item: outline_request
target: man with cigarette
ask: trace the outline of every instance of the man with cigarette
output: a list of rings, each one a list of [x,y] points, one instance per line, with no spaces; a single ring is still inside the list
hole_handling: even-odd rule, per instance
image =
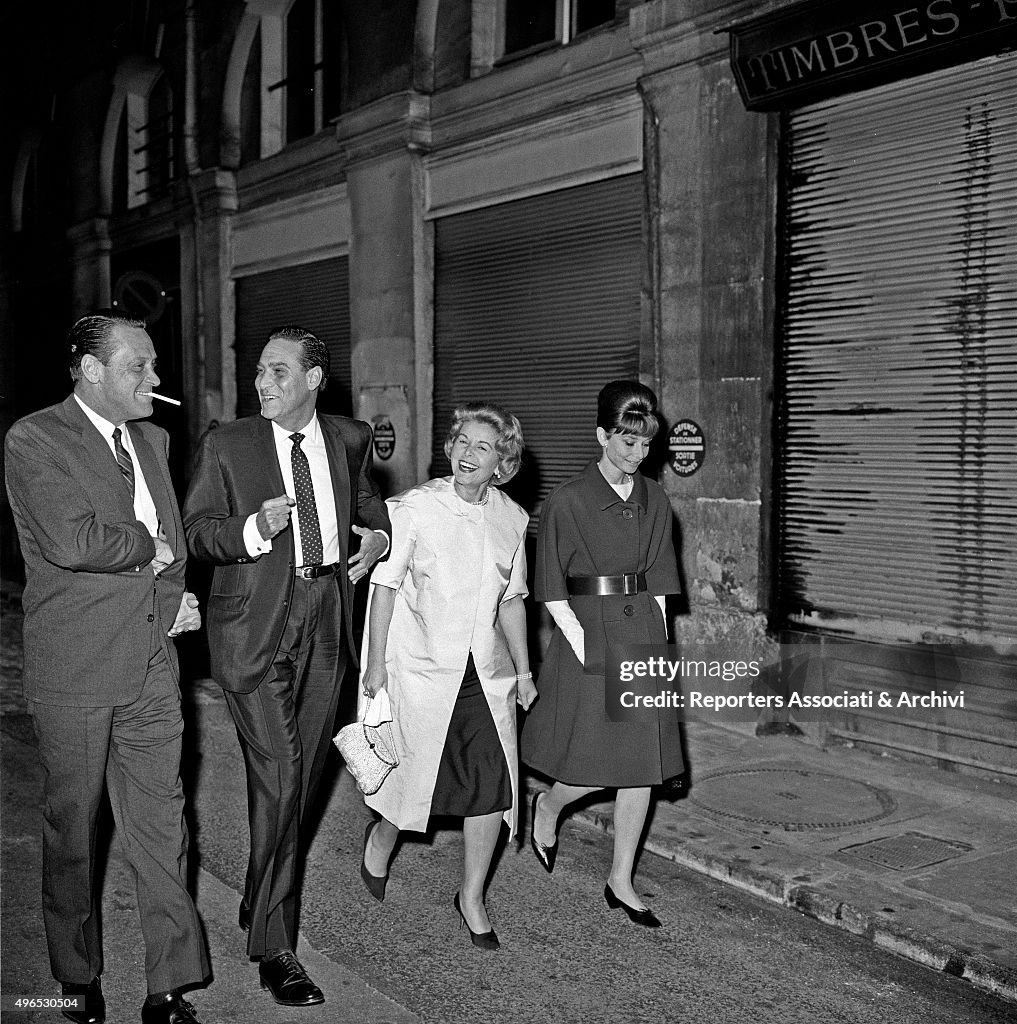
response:
[[[247,765],[250,856],[238,923],[248,932],[248,956],[259,961],[260,983],[281,1006],[311,1006],[325,1000],[296,957],[298,852],[308,833],[309,814],[331,744],[340,686],[353,649],[351,612],[353,588],[387,549],[390,525],[385,505],[371,477],[372,433],[369,424],[344,417],[316,414],[317,397],[328,381],[329,352],[320,339],[300,327],[282,327],[271,334],[259,360],[255,381],[262,413],[226,424],[204,436],[184,508],[184,522],[191,553],[216,565],[207,609],[212,675],[223,686]],[[351,553],[351,532],[360,539]]]
[[[144,937],[148,997],[141,1009],[142,1024],[196,1024],[197,1017],[181,991],[205,983],[211,970],[198,915],[186,885],[187,833],[180,773],[182,723],[177,656],[170,638],[201,626],[196,600],[184,587],[186,544],[167,464],[168,438],[163,430],[143,420],[152,414],[152,390],[159,385],[154,347],[141,322],[106,312],[79,319],[69,334],[69,369],[75,386],[66,401],[23,418],[11,427],[6,438],[6,484],[27,572],[24,593],[24,690],[34,721],[45,776],[43,850],[43,911],[52,973],[76,1004],[63,1014],[79,1024],[103,1024],[105,1011],[99,902],[101,891],[95,861],[97,823],[104,789],[108,794],[120,843],[136,875],[138,905]]]

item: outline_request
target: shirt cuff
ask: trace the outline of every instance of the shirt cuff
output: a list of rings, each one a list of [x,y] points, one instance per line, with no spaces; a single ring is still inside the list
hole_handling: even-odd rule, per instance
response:
[[[374,530],[373,532],[380,534],[385,538],[386,544],[385,549],[379,557],[384,558],[389,552],[391,545],[389,534],[383,530]]]
[[[252,557],[257,557],[272,550],[272,539],[265,540],[261,536],[256,523],[257,513],[248,517],[244,525],[243,538],[248,555]]]

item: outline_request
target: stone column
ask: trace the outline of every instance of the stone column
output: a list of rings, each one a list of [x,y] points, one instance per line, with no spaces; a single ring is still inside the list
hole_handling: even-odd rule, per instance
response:
[[[776,185],[775,122],[744,110],[728,67],[727,36],[714,34],[720,23],[704,4],[661,1],[633,9],[630,22],[634,45],[645,60],[640,84],[646,110],[646,161],[648,176],[653,323],[664,411],[670,424],[688,417],[701,427],[706,441],[705,463],[694,475],[682,476],[666,466],[662,478],[682,528],[682,553],[691,615],[677,619],[677,638],[703,643],[762,641],[766,629],[772,556],[769,550],[773,346],[773,249]]]
[[[96,309],[109,307],[111,302],[110,258],[111,246],[108,217],[95,217],[76,224],[68,230],[67,235],[71,251],[71,318],[72,322]]]
[[[181,251],[181,305],[185,392],[187,396],[188,433],[192,448],[211,422],[234,419],[236,414],[236,384],[234,342],[235,327],[234,284],[231,274],[232,219],[237,207],[235,172],[221,169],[202,170],[189,180],[190,218],[180,221]]]
[[[351,214],[350,283],[353,394],[354,413],[376,426],[375,469],[386,494],[394,493],[426,478],[429,466],[431,439],[431,394],[433,374],[433,231],[424,218],[422,154],[426,147],[427,99],[414,93],[400,93],[345,116],[339,123],[338,137],[344,153]]]

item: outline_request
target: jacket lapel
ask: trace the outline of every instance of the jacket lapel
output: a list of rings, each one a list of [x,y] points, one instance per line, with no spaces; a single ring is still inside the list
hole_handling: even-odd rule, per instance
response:
[[[103,485],[97,490],[108,495],[126,520],[134,520],[133,498],[110,447],[100,432],[82,411],[72,393],[62,404],[62,411],[65,419],[79,433],[82,450],[81,457],[82,464],[89,466],[97,481]]]
[[[329,464],[338,529],[338,541],[344,561],[348,554],[348,542],[351,525],[349,515],[352,496],[348,456],[345,444],[338,430],[326,419],[319,415],[318,420],[324,439]]]
[[[155,452],[136,424],[127,424],[134,450],[143,474],[169,545],[176,552],[178,548],[177,519],[175,499],[165,459],[158,459]]]
[[[256,442],[256,450],[252,450],[252,465],[257,473],[259,469],[265,478],[271,495],[278,496],[284,494],[285,486],[279,463],[279,456],[276,448],[275,433],[271,421],[259,415],[254,421]]]
[[[271,421],[259,415],[253,419],[253,437],[247,462],[253,480],[260,474],[262,485],[257,491],[271,497],[279,496],[285,493],[285,484],[279,463],[279,455],[276,448],[275,432]],[[281,538],[288,546],[291,561],[295,556],[294,533],[293,529],[286,529],[272,542],[276,546]]]

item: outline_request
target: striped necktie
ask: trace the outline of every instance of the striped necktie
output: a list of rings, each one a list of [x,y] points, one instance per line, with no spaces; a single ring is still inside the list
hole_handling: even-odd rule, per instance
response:
[[[118,427],[113,430],[114,451],[120,470],[128,485],[133,498],[135,491],[135,471],[133,462],[130,455],[124,446],[121,439],[122,435],[121,429]]]

